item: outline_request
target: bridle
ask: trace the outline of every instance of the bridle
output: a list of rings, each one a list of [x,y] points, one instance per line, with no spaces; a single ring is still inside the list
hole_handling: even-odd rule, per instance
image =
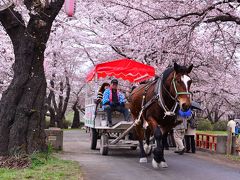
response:
[[[169,90],[167,90],[167,89],[163,83],[163,74],[156,80],[155,80],[147,85],[148,86],[143,86],[145,87],[145,91],[143,95],[142,104],[142,108],[139,114],[139,116],[136,122],[137,123],[139,122],[143,112],[145,110],[151,105],[155,102],[157,101],[158,105],[164,110],[164,118],[167,116],[174,116],[176,115],[176,111],[179,105],[178,95],[192,95],[192,93],[187,90],[188,91],[180,91],[180,93],[177,89],[176,80],[176,72],[174,72],[174,76],[171,82],[172,86],[173,85],[176,95],[175,97],[172,96]],[[165,90],[168,94],[175,102],[174,106],[170,109],[167,107],[162,96],[163,88],[165,89]],[[154,89],[155,94],[149,101],[145,103],[145,99],[146,97],[147,91],[152,83],[154,82],[157,81],[155,87],[155,91]]]
[[[190,99],[192,95],[192,93],[187,90],[188,91],[179,91],[177,90],[176,79],[176,72],[174,72],[174,74],[173,78],[171,82],[171,86],[172,84],[176,95],[173,98],[173,96],[170,92],[165,86],[163,83],[163,73],[160,77],[157,82],[157,85],[155,89],[155,93],[157,94],[156,99],[158,100],[158,104],[161,106],[164,111],[165,115],[164,117],[169,116],[174,116],[176,115],[176,111],[179,104],[179,98],[178,100],[179,95],[190,95]],[[162,96],[163,89],[163,87],[165,91],[171,98],[171,99],[175,101],[175,102],[174,106],[170,109],[167,107]]]
[[[177,89],[176,82],[176,72],[174,72],[174,76],[171,83],[172,83],[174,88],[175,92],[176,95],[174,99],[177,100],[178,100],[178,96],[181,95],[189,95],[191,99],[192,95],[192,92],[187,91],[189,90],[185,91],[180,91],[180,93]]]

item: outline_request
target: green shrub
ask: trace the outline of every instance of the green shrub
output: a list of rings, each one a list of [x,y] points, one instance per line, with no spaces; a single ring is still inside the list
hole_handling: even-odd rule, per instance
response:
[[[83,127],[84,127],[85,123],[80,121],[80,128]]]
[[[227,129],[227,123],[229,122],[225,121],[219,121],[215,123],[214,122],[213,129],[215,131],[226,131]]]
[[[198,122],[197,130],[206,131],[210,131],[214,128],[213,127],[210,121],[206,119],[199,119]]]
[[[63,127],[64,129],[68,129],[68,127],[70,127],[72,123],[73,122],[71,122],[67,120],[63,120]]]
[[[51,144],[48,144],[48,145],[47,149],[43,152],[35,152],[30,156],[31,162],[31,168],[32,168],[46,164],[47,162],[51,157],[53,153],[53,148]]]

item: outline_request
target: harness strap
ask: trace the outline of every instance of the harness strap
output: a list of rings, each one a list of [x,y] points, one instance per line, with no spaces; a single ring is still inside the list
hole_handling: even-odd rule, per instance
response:
[[[175,98],[174,98],[170,95],[171,98],[175,100],[175,105],[170,109],[168,109],[168,108],[165,104],[164,100],[162,96],[163,88],[162,89],[163,85],[163,75],[161,75],[161,79],[160,77],[158,81],[158,85],[156,89],[157,89],[158,101],[158,105],[159,103],[160,107],[162,107],[165,113],[165,116],[163,117],[170,116],[174,116],[175,114],[175,112],[178,106],[178,103]],[[170,94],[167,90],[166,91]]]
[[[158,95],[153,96],[144,106],[141,107],[145,110],[153,103],[158,99]]]
[[[175,112],[178,106],[178,102],[174,99],[176,103],[175,104],[170,111],[166,105],[165,104],[162,95],[162,91],[163,75],[161,75],[158,79],[156,83],[155,90],[154,89],[155,94],[146,104],[145,101],[146,95],[148,88],[151,86],[148,86],[145,90],[144,94],[143,95],[142,104],[141,108],[142,106],[141,112],[140,112],[138,120],[140,120],[140,118],[144,110],[145,110],[155,102],[157,101],[157,102],[162,109],[164,110],[165,114],[165,116],[163,117],[170,116],[174,116],[175,114]]]

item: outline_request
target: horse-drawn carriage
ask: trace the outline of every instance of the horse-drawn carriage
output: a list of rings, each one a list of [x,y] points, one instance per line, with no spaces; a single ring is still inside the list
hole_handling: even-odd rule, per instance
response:
[[[144,163],[147,162],[147,156],[151,149],[150,141],[150,137],[153,136],[156,143],[153,153],[152,166],[155,168],[161,167],[165,168],[168,167],[164,157],[164,145],[163,141],[165,136],[177,125],[183,122],[179,117],[183,117],[191,115],[191,110],[192,94],[190,90],[191,83],[192,81],[189,75],[194,65],[186,66],[182,66],[175,63],[173,67],[168,67],[159,77],[147,83],[138,86],[129,94],[129,109],[134,120],[130,122],[121,121],[122,118],[119,118],[120,122],[112,127],[106,127],[106,116],[102,110],[98,109],[94,103],[97,92],[97,83],[99,78],[104,78],[108,76],[119,78],[133,82],[140,82],[154,77],[155,73],[154,68],[128,59],[127,59],[99,64],[88,74],[87,79],[88,83],[95,78],[95,88],[86,91],[85,121],[85,125],[91,128],[91,148],[95,150],[97,141],[100,137],[100,152],[104,155],[108,154],[108,148],[112,146],[121,145],[127,146],[135,149],[137,145],[136,141],[131,142],[123,141],[124,136],[125,138],[134,127],[139,143],[140,155],[140,163]],[[147,128],[142,128],[145,123]]]
[[[116,147],[120,148],[124,148],[137,149],[138,142],[131,137],[129,139],[129,132],[133,125],[133,121],[132,120],[128,122],[124,120],[123,114],[117,112],[113,112],[112,115],[113,126],[108,128],[107,123],[107,116],[101,104],[97,104],[96,101],[98,90],[99,85],[102,83],[101,78],[109,78],[113,77],[124,81],[128,81],[129,85],[131,84],[137,83],[153,78],[155,75],[155,71],[153,67],[128,59],[121,59],[96,65],[90,72],[87,76],[87,81],[85,101],[85,126],[90,128],[91,142],[91,149],[96,149],[98,139],[100,139],[100,153],[107,156],[109,148]]]

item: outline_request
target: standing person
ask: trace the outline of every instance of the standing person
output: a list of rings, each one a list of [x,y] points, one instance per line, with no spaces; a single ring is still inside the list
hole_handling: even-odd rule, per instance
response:
[[[173,130],[175,143],[176,143],[176,150],[173,152],[178,153],[183,156],[185,149],[183,142],[185,130],[184,124],[182,121],[182,123],[176,126]]]
[[[227,127],[231,128],[232,135],[235,136],[235,132],[236,122],[233,120],[229,120],[229,123],[228,121]]]
[[[187,130],[185,134],[185,139],[186,149],[186,153],[189,153],[190,151],[190,149],[192,153],[196,153],[196,148],[195,141],[196,131],[197,125],[195,117],[195,113],[193,113],[191,118],[190,119],[187,124]]]
[[[235,129],[235,134],[237,137],[240,133],[240,125],[237,121]]]
[[[177,120],[182,122],[173,129],[175,144],[176,142],[176,151],[173,152],[178,153],[183,156],[185,149],[183,142],[185,133],[187,126],[187,120],[190,116],[191,118],[191,109],[190,109],[186,112],[182,112],[184,111],[179,110],[177,118],[179,119]]]
[[[126,122],[129,118],[129,111],[126,107],[125,109],[125,97],[120,91],[119,93],[118,87],[118,83],[117,79],[113,79],[111,82],[111,84],[110,88],[106,89],[103,94],[103,98],[102,102],[104,110],[105,112],[106,110],[107,114],[108,126],[111,127],[112,125],[112,113],[113,111],[117,111],[123,113]]]

